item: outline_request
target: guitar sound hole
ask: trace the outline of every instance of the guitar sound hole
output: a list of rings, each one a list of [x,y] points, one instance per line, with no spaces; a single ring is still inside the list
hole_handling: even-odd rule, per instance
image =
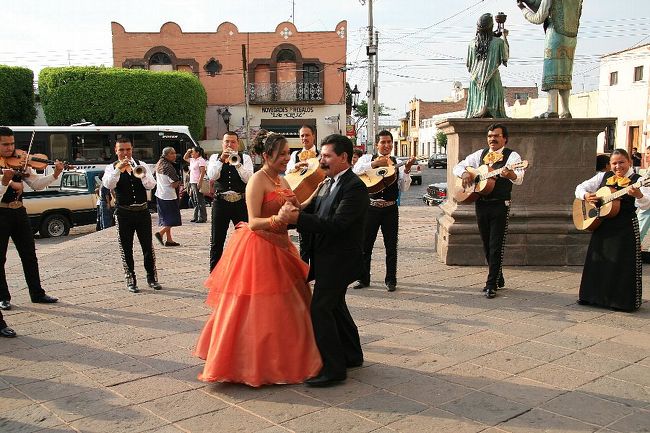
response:
[[[377,171],[377,175],[381,176],[385,176],[387,172],[385,169],[382,169]]]
[[[589,218],[593,218],[598,217],[598,209],[590,209],[588,212],[588,216]]]
[[[308,170],[307,168],[303,168],[302,170],[301,168],[300,175],[302,176],[306,174]]]

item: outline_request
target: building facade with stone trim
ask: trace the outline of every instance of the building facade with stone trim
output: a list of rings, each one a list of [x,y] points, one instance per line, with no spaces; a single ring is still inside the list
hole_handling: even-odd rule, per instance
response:
[[[171,22],[164,23],[158,32],[127,32],[120,23],[111,23],[112,32],[114,67],[184,71],[197,75],[207,92],[206,125],[202,142],[208,153],[221,150],[221,139],[228,127],[246,138],[246,100],[248,100],[248,114],[251,138],[262,127],[288,136],[291,147],[299,147],[298,128],[304,124],[315,126],[318,140],[332,133],[345,133],[346,117],[345,71],[347,43],[347,21],[340,21],[332,31],[312,32],[301,32],[290,22],[279,23],[273,32],[242,32],[231,22],[222,22],[215,32],[184,32],[178,24]],[[228,126],[222,115],[226,108],[232,114]],[[247,75],[247,86],[244,80],[244,68]]]

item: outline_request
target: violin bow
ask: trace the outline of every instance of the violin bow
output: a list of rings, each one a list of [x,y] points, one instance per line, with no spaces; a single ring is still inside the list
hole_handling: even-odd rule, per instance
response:
[[[35,136],[35,129],[32,133],[32,134],[28,148],[28,149],[24,164],[23,171],[24,172],[26,173],[27,168],[29,160],[29,156],[31,152],[31,150]]]

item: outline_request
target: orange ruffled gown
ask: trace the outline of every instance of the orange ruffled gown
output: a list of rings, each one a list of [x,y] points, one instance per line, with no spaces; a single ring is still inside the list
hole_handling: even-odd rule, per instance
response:
[[[209,291],[206,303],[213,308],[213,312],[202,330],[194,354],[207,362],[198,377],[201,381],[244,383],[255,387],[267,384],[299,383],[318,374],[323,364],[315,342],[310,315],[311,293],[307,284],[308,267],[301,259],[295,246],[291,243],[286,228],[279,232],[272,232],[264,230],[252,231],[246,223],[239,223],[231,237],[218,263],[205,283]],[[276,190],[265,195],[262,207],[262,217],[275,215],[286,200],[285,196],[294,194],[289,190]]]

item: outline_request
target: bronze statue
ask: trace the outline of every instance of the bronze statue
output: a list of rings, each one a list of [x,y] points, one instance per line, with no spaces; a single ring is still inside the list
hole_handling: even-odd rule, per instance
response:
[[[517,5],[522,11],[526,20],[534,24],[543,24],[545,32],[545,43],[542,90],[548,92],[548,107],[546,112],[538,117],[545,118],[572,118],[569,108],[569,100],[572,77],[572,71],[582,6],[582,0],[517,0]]]
[[[509,47],[507,39],[508,31],[502,27],[506,16],[502,13],[497,15],[498,28],[497,33],[493,31],[494,21],[490,13],[481,15],[478,21],[476,35],[473,41],[468,45],[467,66],[470,76],[470,81],[466,114],[466,118],[507,118],[504,103],[504,92],[498,68],[502,64],[507,66],[509,54]]]

